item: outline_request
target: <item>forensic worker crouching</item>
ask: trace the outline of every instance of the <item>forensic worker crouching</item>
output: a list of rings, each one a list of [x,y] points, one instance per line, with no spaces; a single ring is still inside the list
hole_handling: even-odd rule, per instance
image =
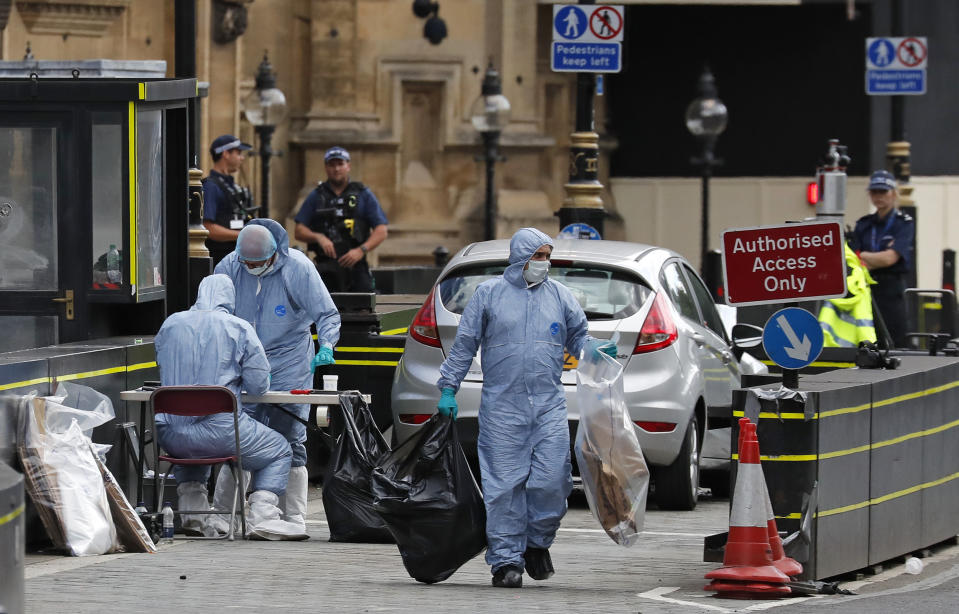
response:
[[[312,262],[300,251],[289,248],[289,238],[282,226],[272,219],[254,219],[239,232],[236,249],[217,265],[215,272],[227,274],[236,287],[236,315],[252,325],[262,343],[269,361],[271,378],[270,390],[313,389],[313,373],[318,365],[334,364],[333,348],[339,339],[340,319],[339,313]],[[289,442],[293,453],[286,497],[281,503],[286,519],[306,530],[308,480],[305,424],[294,419],[290,413],[306,421],[309,416],[309,404],[261,404],[243,407],[251,417],[277,431]],[[221,471],[214,495],[215,502],[227,498],[232,488],[232,476]],[[315,353],[310,327],[313,322],[316,326],[319,351]]]
[[[616,355],[615,344],[591,338],[587,333],[587,319],[580,305],[566,287],[547,278],[553,243],[547,235],[531,227],[517,230],[510,243],[509,265],[502,276],[480,283],[464,311],[450,353],[440,369],[438,412],[456,418],[455,394],[468,371],[478,347],[482,347],[483,386],[479,414],[478,452],[484,502],[487,514],[487,562],[491,567],[494,587],[521,588],[524,569],[535,580],[546,580],[554,572],[549,550],[567,508],[567,498],[572,488],[569,431],[565,396],[561,380],[565,350],[577,357],[582,350]]]
[[[242,389],[257,395],[268,390],[269,364],[262,346],[250,324],[232,315],[235,297],[233,283],[224,275],[212,275],[203,279],[199,286],[197,301],[190,310],[173,314],[165,320],[155,338],[155,347],[162,385],[215,385],[229,388],[239,400]],[[249,525],[251,534],[269,538],[279,535],[295,535],[300,531],[296,526],[280,519],[279,497],[285,495],[292,456],[290,446],[280,434],[241,413],[238,420],[242,464],[252,475],[253,492],[249,499]],[[156,416],[157,434],[160,445],[173,455],[219,457],[235,453],[233,416],[220,413],[211,416],[196,417],[161,414]],[[207,485],[211,467],[175,465],[174,471],[180,508],[190,510],[209,509]],[[213,536],[218,532],[226,533],[229,525],[214,515],[184,515],[183,530]],[[230,471],[222,468],[221,475]]]

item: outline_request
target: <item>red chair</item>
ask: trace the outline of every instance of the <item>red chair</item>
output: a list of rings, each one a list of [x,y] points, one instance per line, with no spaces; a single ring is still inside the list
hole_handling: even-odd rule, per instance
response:
[[[154,437],[157,473],[161,476],[157,493],[163,493],[167,471],[159,471],[159,462],[166,462],[172,465],[215,465],[226,463],[233,474],[235,485],[232,510],[175,510],[174,514],[230,514],[229,533],[220,537],[190,537],[194,539],[234,539],[234,521],[237,511],[238,501],[241,523],[242,537],[246,538],[245,501],[242,479],[242,465],[238,424],[238,413],[236,397],[230,389],[219,386],[163,386],[156,389],[150,397],[154,415],[164,413],[172,415],[201,417],[221,413],[231,413],[233,417],[235,453],[229,456],[204,458],[181,458],[160,454],[158,438]]]

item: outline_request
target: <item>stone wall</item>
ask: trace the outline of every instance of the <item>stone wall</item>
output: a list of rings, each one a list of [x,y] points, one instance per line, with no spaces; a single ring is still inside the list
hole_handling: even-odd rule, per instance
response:
[[[201,104],[200,165],[206,172],[212,164],[206,147],[218,134],[231,133],[258,146],[252,127],[242,117],[241,99],[253,88],[256,69],[266,51],[277,73],[277,86],[286,93],[290,110],[287,122],[278,128],[272,145],[285,153],[272,159],[271,215],[288,224],[308,191],[324,177],[322,153],[334,143],[350,149],[354,176],[374,189],[390,220],[390,239],[373,254],[374,264],[430,263],[432,249],[442,244],[452,252],[483,235],[485,176],[478,135],[468,120],[488,63],[500,70],[504,92],[512,106],[511,123],[502,136],[501,147],[506,160],[495,165],[499,203],[498,236],[508,236],[518,227],[532,224],[552,233],[559,228],[554,213],[565,197],[569,135],[573,128],[575,77],[548,70],[551,6],[525,0],[442,0],[439,8],[450,35],[437,46],[422,37],[424,21],[413,15],[410,2],[394,0],[197,0],[197,78],[209,83],[209,95]],[[169,77],[174,75],[174,2],[147,0],[42,0],[31,2],[15,1],[2,40],[2,59],[22,59],[28,40],[35,59],[166,59]],[[260,161],[254,155],[239,177],[260,197]],[[597,97],[596,126],[602,128],[604,118],[602,97]],[[622,238],[622,226],[612,219],[607,236]]]

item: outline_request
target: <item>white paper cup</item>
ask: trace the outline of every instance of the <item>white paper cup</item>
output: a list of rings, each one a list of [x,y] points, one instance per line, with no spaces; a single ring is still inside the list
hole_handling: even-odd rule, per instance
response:
[[[326,391],[337,391],[338,381],[338,375],[323,375],[323,389]]]

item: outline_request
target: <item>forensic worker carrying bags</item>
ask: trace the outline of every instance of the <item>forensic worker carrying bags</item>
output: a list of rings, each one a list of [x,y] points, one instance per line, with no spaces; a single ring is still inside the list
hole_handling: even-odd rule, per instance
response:
[[[650,475],[625,402],[622,371],[622,365],[615,359],[601,352],[586,352],[577,369],[577,402],[580,414],[574,449],[584,489],[590,509],[610,538],[620,545],[629,546],[636,542],[643,527]]]
[[[393,538],[381,518],[373,509],[373,497],[370,487],[370,480],[373,469],[390,451],[390,447],[377,428],[369,409],[358,391],[341,393],[338,413],[330,416],[342,422],[342,429],[333,441],[325,438],[331,449],[331,454],[323,482],[322,497],[330,532],[330,542],[391,543]],[[338,411],[331,406],[330,411]]]
[[[486,547],[485,510],[482,496],[460,445],[453,419],[437,413],[419,431],[400,445],[374,470],[372,483],[375,510],[381,515],[395,539],[409,575],[419,582],[434,583],[447,579],[462,565],[483,551]]]

